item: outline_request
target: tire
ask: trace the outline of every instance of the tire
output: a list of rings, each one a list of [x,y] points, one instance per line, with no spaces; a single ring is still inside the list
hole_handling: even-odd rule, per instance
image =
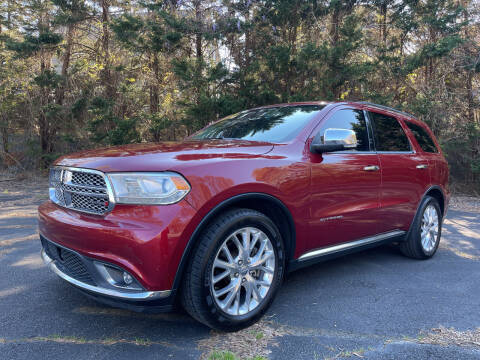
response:
[[[405,256],[416,259],[427,259],[432,257],[436,252],[440,242],[442,222],[442,215],[440,207],[437,200],[427,195],[422,201],[415,217],[413,221],[409,232],[405,241],[400,244],[400,250]],[[434,231],[435,225],[435,221],[427,221],[427,219],[436,219],[437,227],[436,226],[437,232]],[[424,231],[423,234],[425,235],[422,239],[422,226],[430,231]],[[431,216],[428,215],[430,211]]]
[[[266,216],[260,212],[248,209],[232,209],[211,222],[203,232],[192,254],[184,276],[181,292],[182,305],[192,317],[210,327],[221,331],[236,331],[249,326],[257,321],[265,312],[271,304],[282,282],[285,269],[285,256],[283,240],[277,226]],[[249,245],[245,245],[245,238],[250,238]],[[233,289],[226,293],[221,293],[227,289]],[[263,265],[258,265],[264,260]],[[268,289],[266,283],[270,283]]]

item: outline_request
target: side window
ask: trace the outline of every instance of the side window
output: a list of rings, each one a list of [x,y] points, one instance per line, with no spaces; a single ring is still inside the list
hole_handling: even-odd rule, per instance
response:
[[[437,153],[438,151],[433,140],[428,133],[424,128],[408,121],[406,121],[406,123],[408,127],[412,132],[415,138],[423,151],[433,153]]]
[[[393,117],[373,112],[369,112],[369,116],[371,120],[375,135],[376,151],[405,152],[411,151],[410,143],[403,129],[397,119]]]
[[[359,110],[347,109],[336,111],[330,118],[329,117],[326,121],[322,126],[320,131],[317,136],[321,136],[323,141],[323,136],[326,129],[332,128],[339,129],[346,129],[353,130],[356,134],[358,144],[355,150],[358,151],[370,151],[369,147],[368,132],[366,123],[363,111]]]

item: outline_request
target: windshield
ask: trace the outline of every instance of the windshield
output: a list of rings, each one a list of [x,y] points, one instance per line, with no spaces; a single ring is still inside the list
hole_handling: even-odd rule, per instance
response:
[[[249,110],[232,115],[208,126],[192,136],[192,139],[238,139],[258,141],[275,142],[279,143],[292,140],[303,129],[305,125],[323,109],[324,105],[296,105],[292,106],[288,106],[265,108],[253,110]]]

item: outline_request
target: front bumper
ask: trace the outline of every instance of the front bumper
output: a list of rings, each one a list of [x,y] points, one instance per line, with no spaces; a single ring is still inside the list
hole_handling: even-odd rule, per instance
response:
[[[184,201],[168,206],[116,206],[112,212],[104,216],[84,214],[60,207],[48,200],[39,207],[39,234],[56,245],[72,251],[86,259],[109,264],[124,270],[132,276],[146,292],[168,291],[173,290],[173,285],[181,258],[194,227],[191,221],[196,212],[189,204]],[[90,281],[81,281],[90,285]]]
[[[102,279],[101,273],[92,269],[97,268],[93,265],[94,261],[76,253],[75,254],[80,260],[89,270],[90,276],[97,279],[95,284],[84,282],[62,271],[60,266],[58,266],[58,260],[54,260],[49,256],[44,248],[42,248],[41,255],[43,262],[56,274],[61,278],[71,284],[80,289],[91,293],[95,295],[103,296],[111,298],[115,300],[138,301],[150,301],[164,298],[168,298],[171,294],[171,290],[161,291],[145,291],[144,289],[132,290],[116,288],[112,285],[110,285],[106,279]],[[71,249],[67,250],[74,253]],[[98,283],[102,284],[104,285],[96,285]]]

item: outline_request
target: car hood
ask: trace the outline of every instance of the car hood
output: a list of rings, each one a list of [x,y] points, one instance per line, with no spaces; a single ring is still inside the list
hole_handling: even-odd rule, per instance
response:
[[[273,150],[273,144],[266,142],[261,142],[241,140],[190,140],[181,142],[143,143],[98,149],[79,152],[64,156],[56,161],[55,165],[78,167],[99,170],[105,172],[128,171],[154,171],[179,170],[190,162],[195,161],[198,165],[198,161],[215,161],[227,159],[249,159],[261,156]]]

